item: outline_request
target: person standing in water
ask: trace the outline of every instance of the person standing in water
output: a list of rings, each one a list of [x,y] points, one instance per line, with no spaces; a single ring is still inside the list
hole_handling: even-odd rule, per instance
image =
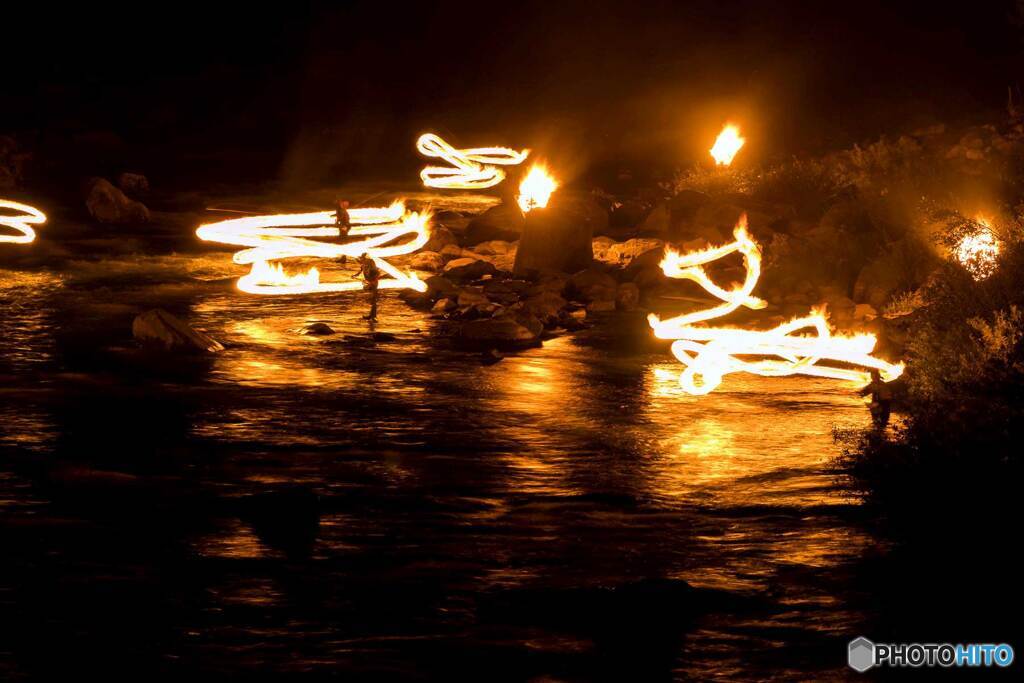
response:
[[[359,256],[360,269],[360,273],[364,280],[364,288],[370,292],[371,300],[369,314],[364,317],[370,321],[376,321],[377,317],[377,310],[379,295],[379,290],[380,270],[373,259],[365,253]]]
[[[859,391],[860,396],[871,396],[869,408],[875,429],[880,432],[884,430],[890,419],[892,399],[892,391],[888,384],[882,380],[881,375],[878,369],[874,368],[870,370],[871,382]]]
[[[351,219],[348,210],[350,203],[346,200],[336,199],[335,224],[339,230],[339,236],[343,238],[347,237],[351,228]],[[347,264],[347,255],[342,254],[338,261],[343,266]]]

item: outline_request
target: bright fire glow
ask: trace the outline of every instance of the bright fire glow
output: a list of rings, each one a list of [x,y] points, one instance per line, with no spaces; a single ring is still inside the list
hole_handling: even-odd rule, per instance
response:
[[[427,166],[419,173],[423,184],[428,187],[447,189],[480,189],[492,187],[502,182],[507,174],[497,166],[517,165],[523,162],[529,154],[529,150],[518,151],[503,147],[490,147],[461,149],[455,149],[436,134],[428,133],[420,136],[417,142],[417,149],[424,156],[441,159],[452,166]]]
[[[1001,246],[1000,242],[991,229],[989,222],[983,218],[978,218],[976,222],[982,226],[981,230],[966,236],[961,240],[954,251],[955,259],[977,280],[985,279],[993,273],[997,265]]]
[[[524,214],[535,208],[546,208],[551,196],[558,187],[558,182],[552,177],[543,164],[535,164],[521,182],[519,188],[519,193],[516,201]]]
[[[270,263],[292,258],[319,258],[336,259],[342,256],[357,257],[367,253],[386,276],[379,281],[379,288],[408,288],[426,292],[426,284],[413,273],[403,272],[384,259],[409,254],[421,248],[429,239],[429,214],[406,211],[403,202],[396,202],[387,207],[349,209],[352,226],[348,236],[364,238],[355,242],[333,243],[307,239],[313,237],[340,237],[340,230],[334,226],[334,211],[327,211],[296,214],[280,214],[230,219],[200,226],[196,232],[202,240],[247,247],[234,255],[233,262],[244,265],[251,264],[251,272],[238,279],[238,288],[248,293],[266,295],[341,292],[362,289],[363,283],[357,280],[337,282],[320,282],[320,273],[315,267],[298,274],[287,274],[280,263]]]
[[[728,123],[723,129],[717,138],[713,146],[710,150],[710,155],[714,158],[717,165],[729,166],[738,152],[744,145],[747,140],[740,136],[739,127]]]
[[[809,314],[764,331],[696,325],[729,314],[742,306],[752,309],[763,309],[767,303],[751,295],[761,273],[760,248],[748,233],[745,214],[734,229],[734,241],[725,245],[683,254],[668,250],[661,264],[664,273],[671,278],[692,280],[724,303],[663,321],[653,314],[648,317],[656,337],[675,340],[671,348],[676,358],[687,367],[679,377],[683,390],[695,395],[707,394],[719,385],[724,375],[735,372],[746,372],[767,376],[781,376],[799,374],[850,381],[863,385],[871,381],[869,372],[853,368],[818,365],[819,361],[828,360],[846,365],[878,369],[884,382],[892,381],[903,373],[904,363],[891,364],[870,355],[877,343],[873,334],[833,335],[829,327],[824,308],[814,309]],[[742,256],[746,271],[745,282],[731,290],[724,289],[712,282],[701,266],[737,252]],[[811,330],[813,335],[798,335],[800,330]],[[736,356],[751,356],[753,360],[742,360]]]
[[[0,227],[9,228],[19,233],[15,235],[0,234],[0,242],[26,244],[35,241],[36,233],[31,226],[45,223],[47,219],[44,213],[33,207],[28,205],[0,198]],[[17,211],[20,215],[10,215],[4,210]]]

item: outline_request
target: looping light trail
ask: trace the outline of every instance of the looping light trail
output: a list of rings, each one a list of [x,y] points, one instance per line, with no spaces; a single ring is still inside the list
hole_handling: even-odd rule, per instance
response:
[[[387,258],[408,254],[422,248],[429,239],[429,213],[407,212],[402,202],[396,202],[387,207],[349,209],[352,226],[348,233],[348,237],[363,237],[359,241],[340,243],[316,241],[311,237],[340,237],[340,229],[334,226],[334,212],[328,211],[294,214],[280,214],[229,219],[200,226],[196,232],[202,240],[247,247],[234,255],[233,261],[241,265],[251,265],[251,271],[238,280],[238,288],[248,293],[265,295],[340,292],[362,289],[361,281],[320,282],[318,269],[312,267],[305,273],[289,275],[278,262],[285,259],[310,257],[331,259],[369,255],[386,276],[379,281],[379,288],[426,290],[426,284],[413,273],[403,272],[388,262]]]
[[[417,142],[417,149],[424,156],[441,159],[451,166],[426,166],[420,173],[421,180],[426,187],[449,189],[480,189],[492,187],[502,182],[507,174],[497,166],[516,165],[521,164],[529,154],[529,150],[518,151],[504,147],[490,147],[461,149],[455,149],[436,134],[428,133],[420,136]]]
[[[12,243],[25,244],[33,242],[36,236],[36,232],[31,226],[45,223],[47,219],[45,214],[32,206],[0,198],[0,226],[9,228],[19,233],[15,235],[0,234],[0,243]],[[8,215],[4,210],[18,211],[22,215]]]
[[[855,368],[818,365],[819,361],[831,361],[851,366],[878,369],[884,382],[892,381],[903,373],[904,363],[892,364],[870,355],[877,343],[873,334],[833,335],[829,327],[824,308],[813,309],[807,316],[797,318],[765,331],[697,325],[703,322],[729,314],[741,307],[763,309],[767,303],[751,294],[761,274],[760,248],[748,233],[745,214],[734,229],[734,242],[725,245],[683,254],[669,249],[660,265],[668,277],[693,280],[723,303],[717,306],[663,320],[653,313],[647,318],[657,337],[675,340],[671,347],[673,354],[687,367],[679,377],[683,390],[695,395],[709,394],[720,384],[724,375],[736,372],[746,372],[766,376],[782,376],[798,374],[851,381],[862,385],[870,382],[870,373]],[[744,283],[732,290],[725,290],[712,281],[701,266],[737,252],[742,255],[746,271]],[[755,356],[761,360],[742,360],[736,356]],[[800,330],[811,330],[813,335],[799,335]]]

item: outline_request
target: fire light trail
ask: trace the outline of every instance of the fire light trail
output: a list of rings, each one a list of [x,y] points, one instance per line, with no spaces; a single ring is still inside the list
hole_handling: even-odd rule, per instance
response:
[[[379,281],[379,288],[426,290],[426,284],[413,273],[404,273],[384,259],[411,253],[421,248],[429,239],[429,213],[407,212],[402,202],[396,202],[387,207],[349,209],[352,226],[347,235],[365,238],[358,241],[346,243],[332,243],[307,239],[313,237],[340,237],[339,229],[333,226],[334,212],[328,211],[294,214],[279,214],[229,219],[200,226],[196,232],[202,240],[247,247],[234,255],[233,261],[241,265],[251,265],[251,271],[239,279],[237,285],[243,292],[265,295],[341,292],[362,289],[362,283],[356,280],[340,282],[320,282],[318,269],[314,267],[304,273],[288,275],[280,263],[273,263],[284,259],[309,257],[335,259],[342,256],[357,257],[366,253],[387,276]]]
[[[25,244],[33,242],[36,236],[36,232],[31,226],[45,223],[47,218],[43,212],[31,206],[8,200],[0,199],[0,226],[17,231],[18,235],[0,234],[0,243],[12,243]],[[23,215],[10,215],[3,212],[4,209],[19,212]]]
[[[739,133],[739,127],[728,123],[723,129],[717,138],[713,146],[710,150],[710,154],[715,160],[717,165],[728,166],[732,163],[733,159],[738,152],[744,145],[746,141]]]
[[[520,183],[517,202],[524,215],[535,208],[546,208],[551,196],[558,187],[558,183],[549,173],[544,165],[539,163],[534,165]]]
[[[766,376],[782,376],[798,374],[851,381],[863,385],[870,381],[869,373],[859,369],[818,365],[825,360],[856,366],[878,369],[884,382],[892,381],[903,373],[904,363],[892,364],[870,355],[877,343],[873,334],[833,335],[829,327],[824,309],[814,309],[806,316],[797,318],[766,331],[695,325],[728,314],[743,306],[752,309],[763,309],[767,303],[751,295],[761,273],[760,248],[748,233],[744,214],[734,230],[735,241],[725,245],[684,254],[668,250],[660,265],[668,277],[693,280],[724,303],[714,307],[662,321],[653,313],[647,318],[657,337],[675,340],[671,348],[675,357],[687,367],[679,377],[683,390],[695,395],[704,395],[714,390],[728,373],[745,372]],[[708,276],[701,266],[737,252],[742,255],[746,271],[745,281],[732,291],[720,288]],[[736,356],[770,357],[759,360],[743,361]],[[814,335],[797,335],[800,330],[812,330]]]
[[[492,187],[502,182],[507,174],[497,166],[521,164],[529,154],[529,150],[518,151],[503,147],[490,147],[461,149],[455,149],[436,134],[428,133],[420,136],[417,142],[417,149],[424,156],[442,159],[452,166],[427,166],[420,173],[421,180],[426,187],[449,189],[482,189]]]

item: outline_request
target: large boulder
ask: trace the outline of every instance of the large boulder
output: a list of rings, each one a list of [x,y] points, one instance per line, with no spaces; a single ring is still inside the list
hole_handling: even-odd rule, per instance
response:
[[[515,257],[514,273],[522,274],[546,270],[553,270],[571,273],[588,267],[593,260],[592,241],[595,229],[607,225],[607,213],[589,196],[577,196],[555,193],[548,207],[534,209],[526,214],[524,231]]]
[[[422,251],[427,252],[441,252],[447,245],[458,245],[458,240],[450,229],[441,225],[433,225],[430,230],[430,236]]]
[[[119,189],[115,187],[108,181],[100,177],[90,182],[87,192],[86,205],[91,216],[100,223],[115,224],[130,224],[147,223],[150,219],[150,213],[147,207],[139,201],[130,199]]]
[[[422,251],[415,254],[411,259],[410,264],[412,268],[419,270],[434,272],[440,271],[444,268],[445,262],[441,254],[433,251]]]
[[[142,196],[148,193],[150,189],[149,181],[146,176],[138,173],[124,172],[118,176],[117,183],[118,188],[127,195],[136,196]]]
[[[170,351],[205,353],[210,353],[223,350],[223,345],[211,337],[193,328],[183,321],[162,309],[153,309],[135,317],[132,327],[133,337],[144,345]]]
[[[445,266],[444,274],[449,279],[456,282],[465,282],[480,279],[487,275],[494,275],[497,271],[496,267],[488,261],[469,258],[460,258],[448,262]]]
[[[489,209],[470,220],[463,237],[462,243],[467,246],[472,246],[484,242],[495,240],[501,240],[510,242],[519,239],[525,224],[523,215],[519,207],[514,203],[504,202]]]

